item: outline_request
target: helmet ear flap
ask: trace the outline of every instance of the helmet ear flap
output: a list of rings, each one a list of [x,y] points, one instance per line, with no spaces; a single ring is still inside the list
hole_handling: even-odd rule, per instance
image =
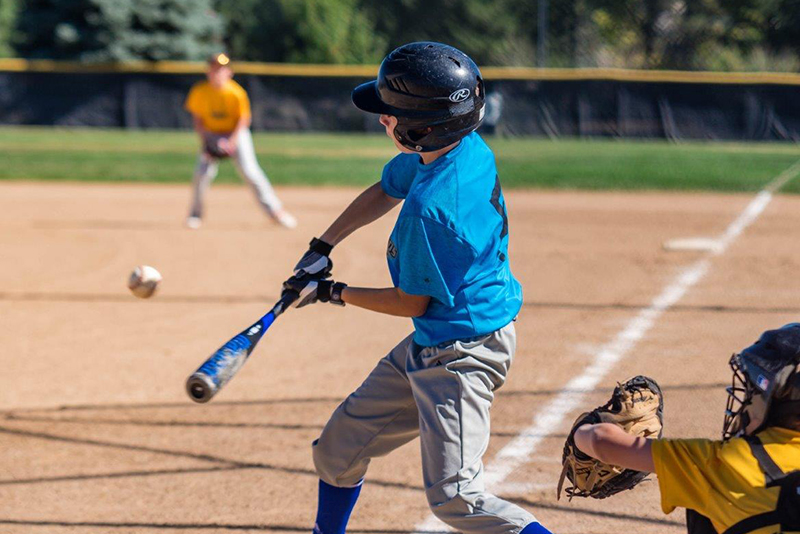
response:
[[[396,140],[403,146],[411,150],[418,152],[423,152],[423,147],[417,143],[423,136],[417,136],[414,140],[411,135],[414,130],[402,126],[399,119],[393,133]]]
[[[423,138],[432,132],[433,128],[429,126],[419,129],[412,129],[407,131],[407,136],[411,141],[415,143]]]

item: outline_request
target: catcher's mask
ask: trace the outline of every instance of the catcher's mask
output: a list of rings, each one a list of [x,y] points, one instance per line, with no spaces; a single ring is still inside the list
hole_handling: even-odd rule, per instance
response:
[[[352,100],[357,107],[368,112],[395,116],[399,120],[393,134],[401,145],[416,152],[428,152],[438,150],[456,142],[478,128],[484,116],[485,94],[483,79],[477,66],[466,54],[451,46],[433,42],[415,42],[400,47],[389,54],[382,63],[376,80],[359,85],[352,93]]]
[[[723,428],[723,439],[757,433],[773,421],[794,415],[800,420],[800,323],[790,323],[779,329],[764,332],[757,342],[731,357],[729,364],[733,372],[732,385],[727,388],[728,397]]]

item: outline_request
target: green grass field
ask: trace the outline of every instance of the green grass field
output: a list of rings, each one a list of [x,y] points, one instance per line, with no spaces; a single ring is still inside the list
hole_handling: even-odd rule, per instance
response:
[[[754,191],[800,159],[800,145],[781,143],[732,143],[690,142],[677,144],[661,141],[508,139],[487,138],[497,157],[501,179],[505,187],[539,187],[544,188]],[[2,127],[0,131],[0,179],[97,181],[188,182],[192,173],[198,141],[192,132]],[[306,185],[324,184],[345,185],[366,185],[379,179],[382,167],[395,153],[390,141],[381,135],[258,133],[254,137],[260,161],[274,183]],[[226,162],[221,165],[219,182],[238,182],[232,165]],[[786,192],[800,193],[800,180],[794,180],[785,188]]]

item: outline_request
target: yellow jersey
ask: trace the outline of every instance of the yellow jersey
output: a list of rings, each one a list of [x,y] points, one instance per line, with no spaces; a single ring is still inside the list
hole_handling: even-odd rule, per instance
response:
[[[206,81],[195,84],[190,91],[184,106],[187,111],[202,121],[203,127],[211,132],[219,134],[226,134],[232,132],[241,118],[245,117],[249,118],[251,114],[249,99],[244,89],[233,80],[229,80],[222,88],[218,89],[213,87]]]
[[[765,488],[765,475],[746,441],[740,438],[734,438],[725,442],[702,439],[665,439],[652,441],[652,453],[661,495],[661,505],[664,513],[671,513],[677,506],[693,510],[709,519],[716,530],[721,533],[733,525],[749,517],[776,509],[780,487]],[[786,473],[800,469],[800,432],[775,427],[771,427],[757,434],[771,458]],[[777,530],[777,526],[759,528],[752,534],[774,534]]]

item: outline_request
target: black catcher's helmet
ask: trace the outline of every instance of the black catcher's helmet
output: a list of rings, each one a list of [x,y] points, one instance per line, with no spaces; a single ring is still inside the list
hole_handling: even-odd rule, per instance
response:
[[[450,46],[433,42],[416,42],[399,47],[388,55],[381,64],[377,80],[360,85],[353,91],[352,98],[355,105],[364,111],[395,116],[399,120],[393,135],[403,146],[418,152],[429,152],[443,148],[459,140],[476,129],[483,119],[485,94],[483,81],[478,67],[466,54]]]
[[[723,440],[735,436],[752,435],[778,420],[800,418],[800,323],[790,323],[777,330],[770,330],[763,333],[757,342],[732,356],[729,363],[733,371],[732,387],[727,388],[728,396],[723,432]]]

